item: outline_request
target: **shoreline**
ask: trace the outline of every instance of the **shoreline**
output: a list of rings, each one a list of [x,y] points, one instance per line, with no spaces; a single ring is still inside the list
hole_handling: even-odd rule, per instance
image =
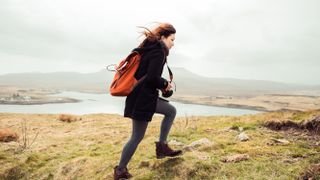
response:
[[[185,95],[177,95],[173,97],[166,99],[173,102],[186,104],[228,108],[235,109],[249,110],[253,111],[266,112],[291,110],[294,111],[301,111],[313,109],[320,109],[320,96],[297,95],[271,94],[267,94],[258,96],[250,97],[233,97],[219,98],[215,98],[215,96],[209,96],[189,95],[183,94]],[[69,92],[62,90],[27,90],[15,89],[15,91],[4,93],[3,100],[0,99],[0,105],[37,105],[54,104],[77,103],[82,102],[82,99],[70,98],[67,96],[60,96],[60,94],[64,92]],[[85,91],[69,91],[72,92],[80,93],[97,94],[104,94],[106,93],[101,93]],[[11,94],[17,93],[18,91],[19,95],[14,97],[15,96]]]
[[[263,107],[257,106],[250,106],[238,104],[225,104],[227,105],[215,104],[206,103],[196,102],[192,102],[185,100],[177,99],[173,99],[170,101],[175,102],[186,104],[202,105],[218,107],[229,108],[239,109],[250,110],[264,112],[271,112],[274,110],[269,110]]]
[[[166,99],[173,102],[175,102],[185,104],[197,105],[201,105],[217,107],[230,108],[237,109],[250,110],[264,112],[268,112],[271,111],[262,107],[256,106],[249,106],[237,104],[230,104],[226,105],[214,104],[197,102],[193,102],[186,100],[177,99],[173,98],[174,99]],[[24,106],[31,105],[36,105],[55,104],[75,103],[83,102],[82,101],[82,100],[64,97],[61,97],[66,99],[61,100],[55,100],[53,99],[52,101],[48,100],[38,101],[40,100],[34,101],[0,101],[0,105],[20,105]],[[51,95],[57,95],[61,93],[60,91],[57,92],[48,94],[48,96],[53,97],[55,97]],[[85,93],[87,92],[84,92],[75,91],[73,92]],[[101,94],[99,93],[89,93],[92,94]]]
[[[273,94],[267,94],[258,96],[250,97],[243,97],[221,98],[214,98],[211,96],[186,95],[180,95],[170,99],[181,103],[191,104],[195,104],[211,106],[242,109],[261,111],[265,112],[290,110],[295,111],[302,111],[314,109],[320,109],[320,96],[304,96],[298,95],[300,96],[294,95],[296,96],[288,95],[286,96],[282,94],[281,95]]]
[[[37,101],[21,101],[23,102],[19,101],[20,102],[15,101],[11,102],[12,101],[0,101],[0,105],[36,105],[53,104],[59,104],[74,103],[78,103],[83,101],[81,100],[76,99],[68,98],[67,100],[63,100],[59,101],[60,100],[54,101],[39,101],[41,102]]]
[[[58,95],[63,91],[55,90],[46,90],[28,89],[30,90],[20,89],[19,88],[3,93],[2,92],[2,96],[0,96],[0,105],[35,105],[54,104],[77,103],[83,101],[78,99],[60,96]]]

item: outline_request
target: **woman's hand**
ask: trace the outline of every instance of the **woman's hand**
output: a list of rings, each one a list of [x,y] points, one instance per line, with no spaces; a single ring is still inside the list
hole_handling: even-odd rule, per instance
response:
[[[172,85],[169,81],[168,84],[166,88],[165,87],[165,91],[169,91],[172,87]]]

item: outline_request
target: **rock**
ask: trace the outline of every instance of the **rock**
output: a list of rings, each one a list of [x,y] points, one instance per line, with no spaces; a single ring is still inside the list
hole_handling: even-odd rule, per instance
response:
[[[224,162],[228,163],[229,162],[239,162],[244,160],[248,160],[249,159],[249,155],[245,154],[235,154],[237,155],[233,155],[222,158],[221,161]]]
[[[204,161],[210,159],[210,155],[209,157],[207,153],[195,152],[194,152],[196,156],[199,160],[203,160]]]
[[[212,142],[208,139],[206,138],[202,138],[202,139],[195,141],[186,146],[184,146],[183,150],[188,151],[190,151],[196,148],[196,147],[203,146],[210,146],[214,143]]]
[[[243,132],[244,128],[242,127],[237,128],[239,129],[239,132]]]
[[[286,145],[290,143],[288,140],[284,139],[277,139],[273,138],[272,140],[276,143]]]
[[[244,133],[246,132],[244,132],[240,133],[237,137],[237,139],[241,141],[245,141],[249,140],[249,137]]]
[[[202,139],[195,141],[188,145],[188,146],[193,147],[197,147],[203,145],[209,146],[213,144],[210,140],[206,138],[202,138]]]
[[[179,146],[183,146],[185,145],[181,142],[175,140],[171,140],[167,143],[170,145]]]
[[[4,142],[17,141],[19,137],[17,134],[18,133],[16,133],[10,129],[7,128],[5,129],[0,130],[0,142]]]
[[[191,151],[195,148],[188,146],[184,146],[183,149],[183,151]]]

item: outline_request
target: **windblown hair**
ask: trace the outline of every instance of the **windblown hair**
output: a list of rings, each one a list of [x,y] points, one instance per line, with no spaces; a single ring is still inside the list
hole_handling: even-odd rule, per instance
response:
[[[137,27],[145,29],[144,30],[142,33],[145,37],[144,41],[139,45],[139,47],[143,47],[147,41],[152,42],[154,42],[160,40],[163,35],[166,38],[172,34],[174,34],[176,33],[176,29],[171,24],[167,23],[159,23],[159,25],[155,28],[153,30],[149,30],[148,28],[140,26]]]

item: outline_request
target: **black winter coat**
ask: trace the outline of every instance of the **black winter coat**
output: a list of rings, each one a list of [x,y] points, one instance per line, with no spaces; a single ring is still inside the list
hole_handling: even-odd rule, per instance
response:
[[[159,41],[155,42],[149,42],[145,43],[144,47],[137,48],[132,51],[138,51],[141,55],[141,60],[138,68],[135,74],[135,78],[138,80],[146,75],[146,77],[141,80],[127,97],[125,104],[124,116],[137,120],[142,121],[151,121],[154,114],[156,110],[157,101],[159,97],[159,89],[163,89],[167,87],[168,81],[161,77],[163,70],[164,65],[166,61],[166,57],[167,55],[165,47],[163,43]]]

